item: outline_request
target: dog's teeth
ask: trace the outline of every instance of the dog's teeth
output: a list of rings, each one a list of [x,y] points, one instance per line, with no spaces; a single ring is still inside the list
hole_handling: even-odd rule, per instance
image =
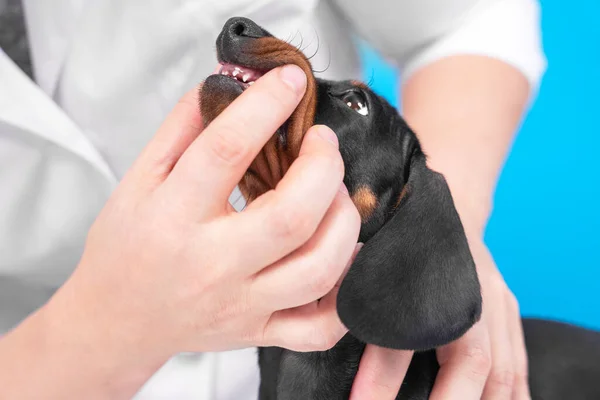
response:
[[[254,83],[254,81],[250,81],[249,83],[248,81],[248,85],[253,85]]]
[[[243,78],[243,82],[247,82],[250,77],[250,74],[244,74],[242,80]]]
[[[235,68],[232,74],[235,77],[240,73],[242,72],[237,68]]]

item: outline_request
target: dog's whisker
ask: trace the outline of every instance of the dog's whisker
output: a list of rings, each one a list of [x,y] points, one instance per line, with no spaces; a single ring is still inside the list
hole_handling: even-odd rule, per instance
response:
[[[294,46],[296,45],[293,45],[293,42],[296,38],[300,32],[299,28],[294,34],[292,38],[291,33],[288,36],[288,40],[285,42],[287,43]]]
[[[304,38],[301,31],[299,30],[298,29],[298,33],[300,36],[300,43],[296,48],[301,51],[300,49],[301,49],[304,42]]]
[[[331,50],[328,46],[328,63],[324,70],[319,71],[313,70],[313,73],[323,73],[327,71],[330,68],[331,64]]]
[[[375,71],[372,67],[371,70],[371,75],[367,84],[366,85],[370,88],[372,89],[372,86],[374,82],[375,78]]]
[[[304,53],[310,46],[311,48],[311,46],[313,42],[312,41],[307,44],[309,45],[307,45],[303,48],[299,49],[300,51]]]
[[[317,47],[314,53],[309,57],[308,58],[309,60],[316,56],[319,51],[320,47],[320,39],[318,34],[315,29],[315,33],[317,40]]]

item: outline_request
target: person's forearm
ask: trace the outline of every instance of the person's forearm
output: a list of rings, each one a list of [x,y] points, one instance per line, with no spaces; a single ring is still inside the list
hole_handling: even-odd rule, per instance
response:
[[[481,56],[461,55],[440,60],[416,72],[404,85],[402,103],[404,116],[417,135],[427,156],[430,167],[440,172],[446,177],[459,212],[467,229],[483,231],[492,208],[492,200],[497,179],[527,104],[530,88],[527,80],[520,72],[511,66],[498,60]]]
[[[144,383],[159,366],[140,367],[142,360],[131,360],[137,353],[122,346],[123,340],[108,329],[101,331],[97,328],[111,324],[98,324],[91,315],[93,308],[76,307],[63,293],[59,293],[61,297],[52,299],[50,303],[30,316],[12,331],[0,338],[0,398],[15,399],[109,399],[130,398]],[[84,315],[90,312],[90,318]]]

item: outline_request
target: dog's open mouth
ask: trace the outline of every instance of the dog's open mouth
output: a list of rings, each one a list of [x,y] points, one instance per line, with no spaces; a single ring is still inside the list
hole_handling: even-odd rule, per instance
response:
[[[242,87],[244,89],[248,88],[251,85],[265,73],[250,68],[228,63],[223,64],[219,70],[218,74],[230,77],[238,82]]]
[[[217,73],[208,77],[202,87],[200,94],[200,109],[206,126],[214,119],[245,90],[270,70],[288,64],[294,64],[302,68],[307,76],[307,86],[305,95],[290,117],[265,145],[248,170],[239,185],[240,189],[248,201],[252,200],[276,186],[299,153],[301,143],[305,133],[313,125],[316,106],[316,81],[309,61],[301,51],[289,43],[276,38],[250,20],[243,18],[231,18],[225,24],[216,42],[217,57],[221,66]]]

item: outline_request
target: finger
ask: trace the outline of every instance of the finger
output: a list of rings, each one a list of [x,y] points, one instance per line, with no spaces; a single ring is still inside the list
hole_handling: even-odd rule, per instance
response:
[[[440,368],[430,398],[432,400],[460,399],[469,400],[480,400],[491,366],[490,346],[488,334],[483,319],[476,324],[460,339],[437,350],[437,355]]]
[[[315,301],[300,307],[278,311],[272,314],[264,329],[262,341],[265,345],[281,347],[296,351],[322,351],[332,348],[348,331],[341,322],[337,314],[336,303],[337,296],[343,275],[334,287],[334,289],[319,301]],[[346,265],[345,271],[346,273],[363,244],[358,242],[351,258]]]
[[[334,307],[335,309],[338,294],[341,284],[352,264],[358,253],[363,246],[363,243],[358,243],[354,246],[354,250],[351,257],[347,262],[342,273],[339,277],[333,288],[324,296],[317,301],[322,304],[321,305],[327,308]]]
[[[512,397],[514,377],[513,356],[513,351],[510,336],[510,332],[509,317],[503,301],[499,301],[497,308],[493,313],[488,313],[486,320],[488,323],[488,330],[490,335],[492,367],[485,386],[482,398],[484,400],[510,400]],[[506,289],[502,281],[501,288],[495,289],[495,293],[491,294],[488,298],[503,300]]]
[[[317,300],[331,291],[338,280],[351,257],[357,241],[360,228],[360,218],[353,203],[347,194],[339,192],[316,232],[306,244],[279,261],[258,273],[253,280],[252,287],[253,296],[256,300],[256,307],[272,311],[296,307]]]
[[[387,349],[372,345],[367,345],[360,361],[358,372],[354,380],[350,396],[350,400],[392,400],[396,398],[406,374],[413,356],[413,351],[408,351]]]
[[[153,137],[143,150],[123,179],[124,182],[130,180],[144,184],[144,188],[154,188],[166,178],[179,158],[203,129],[202,119],[200,115],[197,101],[199,86],[188,92],[179,100]]]
[[[199,106],[199,93],[202,87],[202,83],[186,93],[181,97],[161,125],[154,136],[142,151],[130,170],[122,180],[132,179],[137,183],[144,183],[146,187],[152,189],[163,182],[183,153],[198,136],[204,128]],[[213,73],[219,70],[219,65]]]
[[[189,146],[203,130],[203,123],[199,106],[199,93],[202,83],[182,96],[163,122],[152,139],[145,147],[134,164],[129,175],[135,175],[136,182],[144,182],[152,188],[164,181],[177,161]],[[218,66],[214,72],[218,71]]]
[[[513,351],[513,358],[515,369],[513,389],[513,400],[526,400],[531,399],[528,380],[528,361],[522,322],[520,315],[518,302],[513,294],[509,293],[507,297],[507,308],[511,316],[509,320],[510,339]]]
[[[274,346],[286,348],[295,351],[305,352],[312,351],[325,351],[332,347],[346,334],[347,330],[341,322],[337,314],[335,301],[315,302],[296,308],[277,311],[271,317],[265,327],[262,340],[263,346]]]
[[[255,84],[246,90],[223,111],[189,147],[181,157],[167,180],[168,184],[174,186],[174,193],[179,203],[191,205],[192,209],[198,209],[198,199],[203,199],[202,210],[206,213],[211,213],[216,209],[221,212],[229,196],[260,150],[268,140],[293,112],[303,95],[306,84],[306,76],[300,68],[294,65],[288,65],[269,72],[257,80]]]
[[[331,135],[336,136],[330,129],[323,126],[315,126],[308,131],[303,141],[299,156],[292,164],[286,174],[276,188],[253,201],[244,211],[227,217],[230,228],[223,239],[235,241],[236,246],[221,256],[227,265],[238,265],[242,262],[245,267],[244,273],[254,274],[261,269],[278,261],[307,242],[317,229],[337,194],[341,185],[344,172],[343,162],[336,145],[330,142]]]

